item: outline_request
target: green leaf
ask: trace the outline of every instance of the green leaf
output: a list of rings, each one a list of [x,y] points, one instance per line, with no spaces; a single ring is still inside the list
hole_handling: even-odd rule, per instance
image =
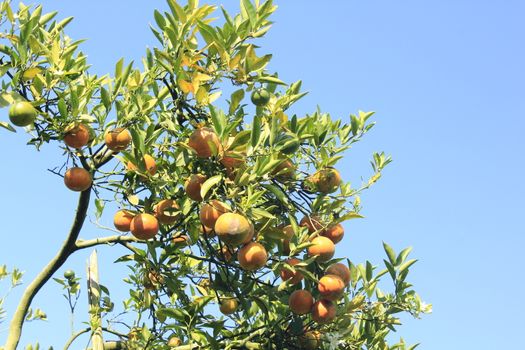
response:
[[[339,223],[343,222],[347,220],[358,218],[363,218],[365,217],[355,212],[349,212],[344,215],[340,217],[335,220],[335,223]]]
[[[13,127],[12,125],[7,122],[0,122],[0,127],[2,127],[12,132],[15,132],[16,134],[16,130]]]
[[[395,265],[398,266],[404,262],[407,256],[408,256],[412,249],[412,247],[408,247],[406,248],[400,252],[396,260]]]
[[[385,242],[383,242],[383,246],[386,253],[391,264],[395,264],[396,256],[394,250]]]
[[[253,122],[251,134],[251,145],[254,149],[256,147],[258,143],[260,138],[262,122],[261,121],[261,116],[255,116]]]
[[[168,0],[168,4],[171,10],[173,15],[177,17],[178,21],[182,22],[180,23],[185,23],[187,20],[186,14],[184,10],[178,3],[176,0]]]
[[[245,95],[245,93],[244,89],[240,89],[236,91],[231,95],[231,99],[229,109],[229,114],[233,114],[240,104]]]
[[[234,150],[237,148],[245,148],[249,140],[250,140],[251,132],[250,130],[243,130],[237,134],[232,142],[229,147],[230,150]]]
[[[216,175],[206,180],[202,185],[200,193],[202,198],[205,198],[206,194],[208,193],[210,189],[222,181],[223,178],[222,175]]]
[[[157,10],[154,10],[154,17],[157,24],[161,30],[164,30],[166,26],[166,21],[162,14]]]
[[[412,259],[402,264],[399,268],[399,273],[401,273],[405,270],[407,269],[412,265],[417,262],[417,259]]]
[[[252,27],[256,24],[257,16],[256,10],[254,6],[251,1],[252,0],[241,0],[241,5],[240,3],[241,9],[241,13],[242,11],[243,16],[248,18]]]
[[[105,204],[104,200],[100,199],[96,199],[95,202],[96,210],[95,215],[98,220],[101,216],[103,212],[105,205]]]
[[[276,77],[272,76],[262,76],[255,78],[260,82],[264,82],[287,86],[287,84],[281,80]]]
[[[287,204],[289,203],[288,198],[287,198],[285,193],[277,186],[269,184],[263,184],[262,186],[272,193],[273,194],[283,203]]]

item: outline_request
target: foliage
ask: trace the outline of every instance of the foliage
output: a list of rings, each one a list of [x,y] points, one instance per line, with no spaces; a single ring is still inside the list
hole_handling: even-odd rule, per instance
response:
[[[103,243],[120,243],[130,251],[117,261],[130,265],[130,294],[122,310],[130,314],[128,330],[110,322],[105,330],[117,334],[129,349],[166,349],[169,338],[175,335],[183,341],[179,349],[299,349],[304,331],[318,330],[322,333],[320,349],[410,349],[403,342],[388,346],[388,334],[400,324],[398,313],[407,312],[416,317],[431,309],[421,301],[406,278],[414,260],[408,260],[409,248],[397,254],[385,243],[386,258],[382,269],[369,262],[357,265],[341,257],[324,263],[306,253],[311,239],[340,222],[361,217],[360,193],[377,181],[390,158],[383,153],[373,154],[371,178],[355,189],[348,183],[335,184],[336,191],[320,191],[318,171],[336,166],[346,151],[373,127],[372,112],[358,112],[345,122],[319,110],[304,116],[293,114],[293,105],[304,96],[300,80],[289,85],[267,70],[272,55],[265,53],[254,43],[272,27],[269,18],[276,8],[272,1],[240,1],[241,13],[233,17],[221,8],[223,20],[213,22],[218,8],[191,0],[184,6],[169,0],[169,12],[154,11],[155,26],[150,27],[160,45],[146,51],[142,69],[121,59],[116,63],[114,75],[98,76],[90,73],[86,56],[78,49],[83,41],[70,39],[63,30],[72,19],[56,20],[56,12],[43,14],[41,6],[13,8],[8,0],[1,3],[0,73],[2,80],[0,104],[8,106],[18,101],[29,101],[39,113],[34,124],[25,129],[36,149],[56,140],[64,152],[64,166],[55,172],[61,176],[68,167],[84,167],[94,179],[91,189],[96,194],[95,207],[97,217],[104,215],[105,204],[111,202],[133,214],[154,213],[160,200],[171,199],[177,204],[163,213],[174,220],[161,226],[155,238],[147,241],[117,236],[94,242],[79,241],[68,253]],[[189,198],[185,190],[185,181],[193,174],[203,174],[206,179],[199,191],[205,202],[218,199],[230,209],[248,218],[255,228],[254,240],[262,244],[268,253],[268,263],[254,271],[244,270],[235,258],[236,246],[225,251],[223,241],[204,233],[199,214],[202,203]],[[352,280],[338,306],[335,321],[319,325],[308,315],[300,316],[290,313],[287,299],[294,290],[305,288],[318,298],[317,282],[329,265],[339,261],[347,262]],[[211,141],[202,145],[211,147],[212,157],[200,157],[187,141],[196,129],[205,127],[218,137],[218,144]],[[120,153],[109,150],[103,137],[116,127],[128,129],[133,145]],[[86,147],[70,148],[61,142],[72,127],[81,123],[89,126],[92,135]],[[54,279],[65,288],[72,312],[79,292],[77,280]],[[231,315],[218,315],[217,303],[234,297],[240,305]],[[302,273],[305,279],[298,286],[282,280],[279,272],[284,268]],[[323,226],[313,233],[299,223],[303,217],[317,217]],[[111,313],[115,306],[106,288],[99,312]],[[393,281],[393,291],[386,291],[379,282],[387,274]],[[157,171],[145,167],[144,156],[153,157]],[[286,263],[288,257],[299,257],[303,262],[293,267]],[[294,234],[287,240],[282,227],[290,224]],[[12,131],[17,131],[8,121],[1,121],[0,126]]]

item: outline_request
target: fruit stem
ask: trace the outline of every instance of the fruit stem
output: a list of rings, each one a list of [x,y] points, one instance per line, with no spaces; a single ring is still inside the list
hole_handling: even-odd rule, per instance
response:
[[[70,229],[68,236],[56,256],[52,259],[26,288],[13,317],[10,324],[9,333],[4,349],[7,350],[16,350],[21,337],[22,329],[26,315],[33,299],[42,287],[51,277],[65,262],[70,255],[74,252],[76,247],[75,243],[85,220],[89,204],[91,192],[91,187],[85,191],[81,192],[79,198],[73,223]]]

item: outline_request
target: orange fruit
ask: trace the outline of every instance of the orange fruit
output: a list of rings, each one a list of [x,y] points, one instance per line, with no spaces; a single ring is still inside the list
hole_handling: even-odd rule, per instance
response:
[[[131,142],[131,135],[129,131],[125,128],[120,127],[107,132],[104,137],[107,148],[114,152],[118,152],[126,149]]]
[[[323,229],[324,224],[319,216],[314,214],[315,215],[307,216],[303,217],[300,222],[299,225],[303,227],[306,227],[310,233],[314,233],[315,232]]]
[[[171,336],[168,341],[167,345],[170,347],[177,347],[181,345],[182,343],[181,339],[175,336]]]
[[[281,271],[280,272],[280,276],[283,281],[288,281],[288,283],[294,285],[298,283],[303,279],[303,275],[298,271],[296,269],[295,273],[286,267],[282,267]],[[287,260],[286,259],[286,263],[291,266],[295,266],[302,261],[296,258],[291,258]]]
[[[334,301],[338,300],[342,297],[344,293],[345,283],[340,277],[336,275],[329,274],[322,277],[319,281],[318,285],[318,289],[322,298],[327,300]]]
[[[294,313],[299,315],[303,315],[309,313],[314,303],[314,300],[310,292],[306,290],[296,290],[290,295],[288,303],[290,310]]]
[[[265,248],[262,244],[255,242],[250,242],[244,246],[239,250],[237,255],[239,263],[242,269],[249,271],[257,270],[265,266],[269,257]]]
[[[342,279],[345,285],[349,284],[351,280],[351,275],[350,270],[347,266],[342,263],[336,263],[329,266],[326,271],[326,274],[330,274],[338,276]]]
[[[188,145],[194,150],[199,158],[207,158],[218,155],[222,149],[222,147],[218,137],[213,129],[204,127],[205,128],[196,129],[192,134],[189,139]]]
[[[8,111],[8,115],[11,122],[15,125],[20,127],[24,127],[33,124],[37,116],[37,111],[29,102],[25,101],[19,101],[12,104]]]
[[[156,217],[161,224],[166,224],[170,225],[175,223],[181,217],[181,213],[179,211],[179,205],[174,200],[168,199],[164,199],[166,200],[162,200],[155,205],[153,209]]]
[[[319,331],[315,330],[314,331],[310,331],[306,332],[301,336],[298,339],[298,343],[301,349],[306,350],[315,350],[319,348],[321,344],[321,334]]]
[[[257,88],[259,89],[254,90],[251,95],[251,100],[254,105],[259,106],[264,106],[269,103],[270,98],[270,94],[268,90],[261,88]]]
[[[280,179],[289,179],[294,177],[296,168],[294,164],[288,159],[284,159],[280,164],[276,166],[272,172],[272,176],[273,175]]]
[[[223,245],[221,249],[221,253],[224,260],[227,262],[231,261],[232,257],[233,257],[233,253],[227,245]]]
[[[229,151],[225,151],[223,157],[221,157],[220,161],[224,166],[226,168],[230,169],[234,169],[238,168],[244,164],[245,164],[245,155],[239,152]]]
[[[90,188],[92,184],[92,178],[90,173],[86,169],[78,167],[74,167],[67,170],[64,176],[64,182],[67,188],[73,191],[78,191],[76,192],[84,191]]]
[[[172,238],[172,242],[174,245],[178,245],[183,246],[189,245],[190,242],[190,238],[186,235],[177,235],[173,237]]]
[[[214,230],[218,237],[224,242],[229,245],[236,246],[241,244],[246,239],[249,234],[251,229],[249,221],[242,215],[234,213],[225,213],[220,215],[216,221],[214,226]]]
[[[157,233],[159,228],[158,225],[158,220],[152,214],[143,213],[135,216],[130,224],[130,230],[133,235],[138,239],[143,240],[148,240],[154,238]]]
[[[199,202],[203,200],[200,193],[202,185],[207,179],[208,178],[204,175],[198,174],[194,174],[187,178],[184,186],[187,196],[191,199],[195,201],[199,201]]]
[[[150,155],[147,154],[143,156],[143,164],[147,173],[148,173],[152,176],[156,174],[157,170],[155,159]],[[127,170],[130,171],[135,171],[139,170],[139,167],[131,162],[132,161],[128,161],[127,166]]]
[[[130,231],[130,225],[134,215],[133,213],[127,210],[120,210],[115,213],[113,222],[116,229],[122,232],[126,232]]]
[[[314,245],[308,247],[308,254],[311,256],[317,256],[317,261],[321,262],[325,262],[330,260],[333,256],[335,252],[335,246],[333,242],[329,238],[321,236],[318,236],[311,240]]]
[[[238,306],[238,301],[234,298],[222,298],[220,302],[220,310],[222,314],[228,315],[233,313],[237,310]]]
[[[287,225],[283,227],[282,230],[285,238],[284,239],[289,241],[290,240],[291,240],[294,234],[294,231],[292,225]]]
[[[254,226],[252,222],[249,222],[249,227],[250,229],[248,234],[244,240],[243,240],[242,244],[247,244],[252,241],[253,238],[255,234],[255,231]]]
[[[332,302],[328,300],[317,300],[313,305],[311,311],[312,319],[318,323],[321,324],[329,323],[335,319],[337,310],[336,305]]]
[[[225,204],[217,200],[211,200],[210,202],[202,205],[199,216],[200,216],[200,220],[203,225],[210,228],[215,228],[215,224],[218,218],[229,211]]]
[[[65,144],[69,147],[79,149],[87,145],[90,140],[90,128],[84,124],[80,123],[75,123],[66,129],[63,140]]]
[[[342,225],[341,224],[337,224],[337,225],[332,226],[321,233],[321,235],[326,237],[330,239],[335,244],[336,244],[342,240],[344,236],[344,229]]]
[[[325,168],[320,170],[311,176],[307,179],[313,184],[315,188],[318,192],[326,194],[335,192],[341,184],[341,177],[339,173],[336,169],[332,168]]]

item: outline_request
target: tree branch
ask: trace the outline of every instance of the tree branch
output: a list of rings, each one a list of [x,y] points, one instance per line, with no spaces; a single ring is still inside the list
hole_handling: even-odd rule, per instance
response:
[[[111,236],[99,238],[88,240],[82,240],[80,239],[75,242],[75,250],[83,249],[91,247],[98,245],[118,243],[125,242],[141,242],[141,241],[132,236],[114,235],[116,236]]]
[[[51,277],[64,263],[67,259],[75,250],[75,243],[77,239],[84,222],[89,205],[91,191],[91,187],[85,191],[81,192],[78,202],[75,217],[67,238],[57,254],[45,267],[27,287],[21,299],[10,324],[9,333],[5,346],[5,350],[15,350],[19,342],[21,336],[23,324],[28,310],[34,297],[42,287]]]

